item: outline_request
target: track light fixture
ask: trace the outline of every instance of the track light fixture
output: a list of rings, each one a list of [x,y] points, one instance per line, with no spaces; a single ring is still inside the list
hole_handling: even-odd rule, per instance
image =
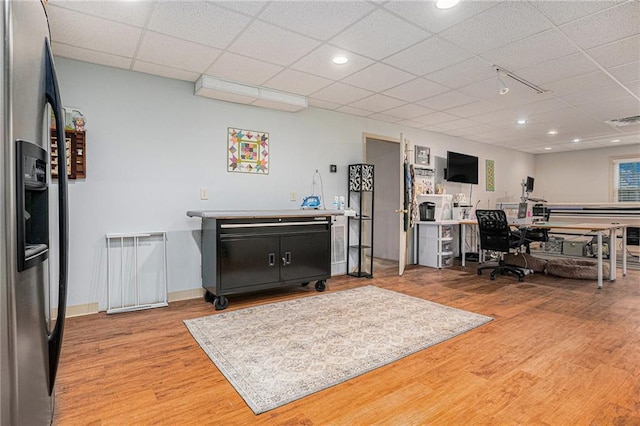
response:
[[[505,74],[497,68],[497,74],[498,74],[497,78],[497,82],[499,93],[500,95],[504,95],[508,93],[509,89],[506,85],[502,77]]]
[[[549,92],[519,77],[512,73],[497,66],[493,65],[494,68],[498,74],[498,81],[499,93],[502,95],[508,93],[509,89],[503,81],[502,77],[508,77],[526,86],[540,94]]]

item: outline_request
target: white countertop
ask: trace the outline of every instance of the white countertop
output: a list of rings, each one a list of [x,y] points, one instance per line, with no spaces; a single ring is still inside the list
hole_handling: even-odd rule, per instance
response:
[[[204,219],[221,219],[244,218],[258,218],[281,217],[294,217],[335,216],[344,214],[343,210],[308,209],[307,209],[292,209],[288,210],[248,210],[226,211],[209,210],[201,211],[196,210],[187,212],[188,217],[198,217]]]

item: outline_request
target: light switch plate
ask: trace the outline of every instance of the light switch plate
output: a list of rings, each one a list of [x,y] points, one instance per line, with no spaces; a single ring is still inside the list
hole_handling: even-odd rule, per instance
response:
[[[208,188],[204,187],[201,187],[200,190],[200,199],[203,200],[208,200]]]

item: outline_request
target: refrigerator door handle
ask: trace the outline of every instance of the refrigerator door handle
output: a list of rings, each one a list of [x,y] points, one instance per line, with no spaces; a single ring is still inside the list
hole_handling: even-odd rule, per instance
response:
[[[49,395],[53,393],[62,342],[66,311],[66,299],[68,272],[68,208],[66,156],[62,150],[62,154],[58,155],[58,178],[59,258],[58,303],[57,316],[54,328],[48,338],[49,348]],[[45,51],[46,83],[45,87],[46,101],[51,105],[54,115],[59,150],[65,149],[65,134],[64,111],[61,101],[49,39],[45,37]]]

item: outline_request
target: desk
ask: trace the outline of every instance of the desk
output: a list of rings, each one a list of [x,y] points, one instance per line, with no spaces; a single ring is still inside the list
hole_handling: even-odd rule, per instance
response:
[[[616,232],[618,229],[622,230],[622,235],[623,245],[622,250],[623,254],[622,267],[623,276],[626,276],[627,263],[626,254],[627,225],[615,223],[610,224],[590,223],[566,223],[544,222],[535,222],[529,226],[533,228],[550,229],[575,230],[596,232],[598,248],[598,288],[602,288],[603,282],[603,271],[602,267],[603,263],[602,254],[602,236],[607,230],[609,234],[610,268],[610,281],[616,281]]]

